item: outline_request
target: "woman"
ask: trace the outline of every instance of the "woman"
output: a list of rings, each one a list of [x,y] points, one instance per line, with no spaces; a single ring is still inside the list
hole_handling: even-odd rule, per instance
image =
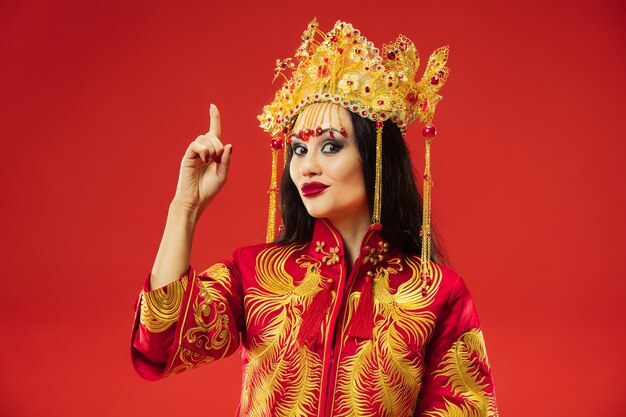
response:
[[[196,222],[226,181],[233,145],[222,145],[219,111],[211,104],[211,130],[190,144],[183,159],[175,197],[171,203],[164,235],[152,270],[139,297],[131,341],[133,365],[141,376],[151,381],[191,369],[226,356],[240,348],[243,361],[243,388],[238,415],[369,416],[400,416],[497,415],[494,389],[479,322],[470,294],[459,275],[436,262],[440,251],[423,253],[430,240],[419,231],[430,230],[428,211],[424,217],[412,172],[410,158],[401,133],[412,112],[410,96],[383,72],[413,55],[403,36],[394,44],[396,49],[385,48],[388,61],[362,59],[361,48],[368,48],[368,55],[378,52],[350,25],[339,21],[318,45],[309,41],[318,29],[314,20],[303,36],[303,45],[296,55],[302,58],[296,74],[261,116],[262,128],[273,133],[288,126],[286,141],[273,140],[274,157],[286,142],[286,164],[281,187],[281,207],[285,230],[276,241],[235,250],[232,259],[220,261],[199,274],[189,265],[191,241]],[[396,99],[394,108],[368,107],[368,95],[384,74],[385,80],[373,102],[379,103],[399,92],[408,101],[404,110]],[[381,66],[370,76],[371,62]],[[325,91],[340,91],[342,96],[325,95]],[[351,109],[359,103],[359,115]],[[420,98],[431,96],[420,90]],[[351,87],[360,82],[360,91]]]

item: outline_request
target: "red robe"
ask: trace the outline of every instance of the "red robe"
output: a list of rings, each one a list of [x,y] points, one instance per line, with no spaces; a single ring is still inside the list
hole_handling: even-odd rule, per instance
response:
[[[428,288],[420,276],[421,259],[417,256],[404,254],[384,241],[378,229],[372,225],[363,238],[361,252],[350,273],[346,274],[343,242],[337,230],[327,220],[316,220],[312,241],[306,244],[264,244],[236,249],[231,260],[223,260],[198,274],[191,266],[182,278],[151,292],[148,275],[137,302],[131,341],[132,362],[139,375],[148,380],[155,380],[192,369],[229,355],[240,349],[243,367],[242,392],[238,416],[498,416],[494,387],[479,321],[472,299],[461,277],[447,267],[435,265],[431,284]]]

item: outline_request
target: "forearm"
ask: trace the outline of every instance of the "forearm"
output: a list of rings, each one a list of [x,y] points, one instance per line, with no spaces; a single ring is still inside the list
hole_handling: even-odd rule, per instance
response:
[[[151,290],[154,290],[176,281],[189,268],[191,250],[194,232],[197,221],[197,211],[188,208],[174,202],[171,202],[169,209],[165,229],[151,273],[150,282]]]

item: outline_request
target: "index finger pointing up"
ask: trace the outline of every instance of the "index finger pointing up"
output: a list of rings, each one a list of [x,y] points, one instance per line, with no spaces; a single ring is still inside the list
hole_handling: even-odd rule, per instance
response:
[[[213,134],[220,139],[221,136],[221,126],[220,115],[219,111],[215,105],[211,103],[209,108],[210,114],[210,126],[209,133]]]

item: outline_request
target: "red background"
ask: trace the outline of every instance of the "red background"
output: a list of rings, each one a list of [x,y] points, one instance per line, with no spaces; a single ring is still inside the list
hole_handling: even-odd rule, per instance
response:
[[[503,2],[499,0],[454,2],[388,1],[230,2],[113,2],[66,1],[46,2],[4,1],[0,7],[1,175],[3,183],[1,247],[5,265],[0,312],[3,333],[0,351],[0,414],[4,416],[213,415],[232,416],[239,398],[240,368],[237,355],[190,373],[155,383],[143,382],[130,367],[129,344],[133,302],[154,260],[175,188],[180,160],[189,142],[208,129],[208,102],[218,104],[222,114],[223,142],[235,144],[229,183],[200,221],[196,234],[191,264],[202,269],[242,245],[263,240],[269,168],[268,138],[257,126],[256,116],[273,95],[272,77],[275,59],[293,55],[306,24],[316,15],[326,31],[339,19],[351,22],[379,46],[402,32],[415,42],[424,60],[435,48],[449,43],[451,75],[434,119],[439,131],[433,150],[434,218],[444,236],[455,267],[465,278],[475,298],[482,319],[502,416],[615,416],[624,410],[625,247],[624,104],[626,63],[625,8],[621,1]],[[422,143],[417,125],[408,134],[417,169],[423,166]]]

